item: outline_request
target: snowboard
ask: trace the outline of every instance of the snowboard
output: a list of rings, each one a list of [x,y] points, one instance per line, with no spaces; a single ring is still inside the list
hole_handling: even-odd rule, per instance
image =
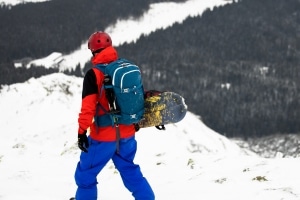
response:
[[[185,117],[187,110],[187,106],[184,101],[184,98],[180,95],[174,92],[161,92],[145,98],[144,106],[145,110],[142,120],[138,123],[139,127],[142,128],[157,126],[165,125],[173,123],[176,123],[180,121]]]

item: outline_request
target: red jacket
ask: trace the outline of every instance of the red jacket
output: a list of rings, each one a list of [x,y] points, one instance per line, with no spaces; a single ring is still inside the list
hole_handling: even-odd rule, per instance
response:
[[[84,78],[83,84],[82,99],[81,111],[79,115],[78,121],[79,125],[78,133],[81,134],[85,132],[90,127],[90,137],[95,140],[102,141],[116,141],[116,131],[113,126],[101,127],[97,127],[93,121],[94,117],[96,113],[97,103],[100,103],[104,108],[108,110],[108,101],[104,92],[100,97],[99,93],[102,86],[104,77],[103,73],[99,70],[92,68],[86,74]],[[117,51],[112,47],[107,47],[94,57],[93,56],[92,61],[93,65],[100,64],[106,64],[114,61],[118,59]],[[135,134],[135,130],[134,125],[125,125],[119,124],[121,138],[125,138],[133,136]],[[99,109],[98,114],[99,115],[105,114],[103,110]]]

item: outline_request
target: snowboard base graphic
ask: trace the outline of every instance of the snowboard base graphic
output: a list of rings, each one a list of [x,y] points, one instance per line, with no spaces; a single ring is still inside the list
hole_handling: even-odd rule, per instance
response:
[[[143,114],[143,119],[138,123],[140,128],[143,128],[156,126],[165,125],[173,123],[176,123],[182,120],[185,116],[187,111],[187,107],[184,101],[184,98],[178,94],[173,92],[164,92],[148,97],[145,98],[145,104],[144,102],[145,109],[144,116]]]

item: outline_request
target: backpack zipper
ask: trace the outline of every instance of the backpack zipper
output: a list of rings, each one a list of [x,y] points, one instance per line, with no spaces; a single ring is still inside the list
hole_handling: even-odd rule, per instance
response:
[[[120,87],[122,90],[123,86],[123,80],[126,75],[133,72],[140,72],[139,69],[133,69],[135,70],[131,70],[122,75],[120,83]],[[118,67],[114,72],[112,79],[112,85],[115,86],[115,77],[118,71],[119,70],[123,68],[124,67]],[[136,68],[139,68],[135,65],[130,65]]]

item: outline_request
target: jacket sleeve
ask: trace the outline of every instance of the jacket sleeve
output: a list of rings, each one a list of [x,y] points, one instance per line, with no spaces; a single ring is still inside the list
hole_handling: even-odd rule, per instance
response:
[[[91,125],[93,121],[93,119],[95,115],[97,102],[98,92],[98,87],[96,75],[92,69],[90,69],[86,74],[83,81],[82,98],[81,110],[79,114],[78,123],[79,124],[78,133],[81,134],[85,132]]]

